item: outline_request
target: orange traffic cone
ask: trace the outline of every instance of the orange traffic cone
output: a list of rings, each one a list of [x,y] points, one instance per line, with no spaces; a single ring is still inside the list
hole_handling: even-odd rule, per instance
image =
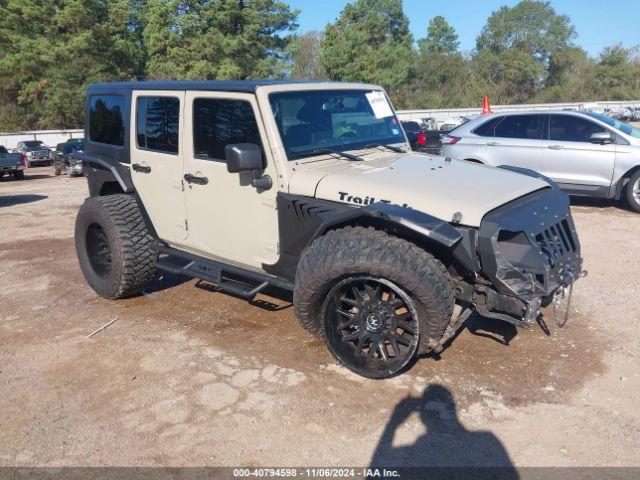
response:
[[[482,114],[489,114],[493,113],[489,101],[489,99],[486,95],[483,100]]]

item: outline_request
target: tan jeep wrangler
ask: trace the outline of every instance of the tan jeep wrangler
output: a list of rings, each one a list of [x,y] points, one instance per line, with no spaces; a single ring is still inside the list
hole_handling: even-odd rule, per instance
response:
[[[412,152],[387,95],[380,87],[356,83],[243,81],[96,83],[87,93],[84,163],[90,192],[76,219],[76,244],[79,261],[87,281],[98,294],[113,299],[135,295],[144,290],[159,270],[208,280],[234,295],[251,298],[269,286],[293,291],[294,311],[305,329],[324,340],[332,354],[350,370],[370,378],[386,378],[406,369],[419,353],[439,352],[471,312],[527,327],[537,319],[541,308],[568,295],[581,270],[580,248],[566,195],[550,181],[528,170],[488,167]]]

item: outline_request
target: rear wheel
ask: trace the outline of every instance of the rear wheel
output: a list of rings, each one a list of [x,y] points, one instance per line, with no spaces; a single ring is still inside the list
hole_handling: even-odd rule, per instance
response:
[[[89,285],[101,296],[112,299],[123,298],[134,295],[145,289],[155,276],[155,265],[157,252],[155,239],[149,234],[135,199],[131,195],[120,194],[86,199],[79,211],[76,221],[75,238],[77,254],[82,271]]]
[[[54,176],[59,176],[61,172],[60,171],[57,166],[55,162],[52,165],[52,172]]]
[[[631,209],[635,211],[640,213],[640,169],[632,176],[628,184],[627,183],[625,194],[627,202]]]
[[[441,337],[452,314],[454,297],[450,279],[443,264],[428,253],[411,243],[375,229],[359,227],[347,227],[330,232],[314,241],[303,254],[298,267],[294,293],[294,308],[302,326],[313,334],[324,339],[330,352],[349,369],[360,375],[370,378],[386,378],[396,375],[410,365],[418,352],[426,351],[430,339],[437,340]]]

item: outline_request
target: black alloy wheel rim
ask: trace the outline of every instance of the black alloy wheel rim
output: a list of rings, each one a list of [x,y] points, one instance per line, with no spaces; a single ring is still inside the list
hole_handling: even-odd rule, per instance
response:
[[[399,287],[386,279],[362,276],[346,278],[334,286],[326,297],[322,310],[327,344],[332,353],[348,368],[358,374],[370,378],[389,378],[403,369],[414,359],[419,337],[419,326],[416,310],[410,296]]]
[[[111,248],[107,234],[100,225],[94,223],[88,226],[86,237],[87,253],[89,261],[94,271],[98,276],[103,277],[107,276],[111,272],[112,264],[112,253]]]

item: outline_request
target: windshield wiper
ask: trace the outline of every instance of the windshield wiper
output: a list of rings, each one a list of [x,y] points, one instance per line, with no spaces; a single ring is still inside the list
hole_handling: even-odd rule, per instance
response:
[[[334,154],[339,155],[351,161],[363,161],[365,160],[361,157],[341,151],[327,148],[318,148],[320,149],[315,149],[311,151],[304,154],[305,156],[310,155],[326,153],[329,154]]]
[[[375,143],[373,144],[369,144],[365,146],[365,148],[369,148],[382,147],[386,148],[394,152],[399,153],[405,153],[407,152],[403,149],[399,147],[387,144],[379,143]]]

